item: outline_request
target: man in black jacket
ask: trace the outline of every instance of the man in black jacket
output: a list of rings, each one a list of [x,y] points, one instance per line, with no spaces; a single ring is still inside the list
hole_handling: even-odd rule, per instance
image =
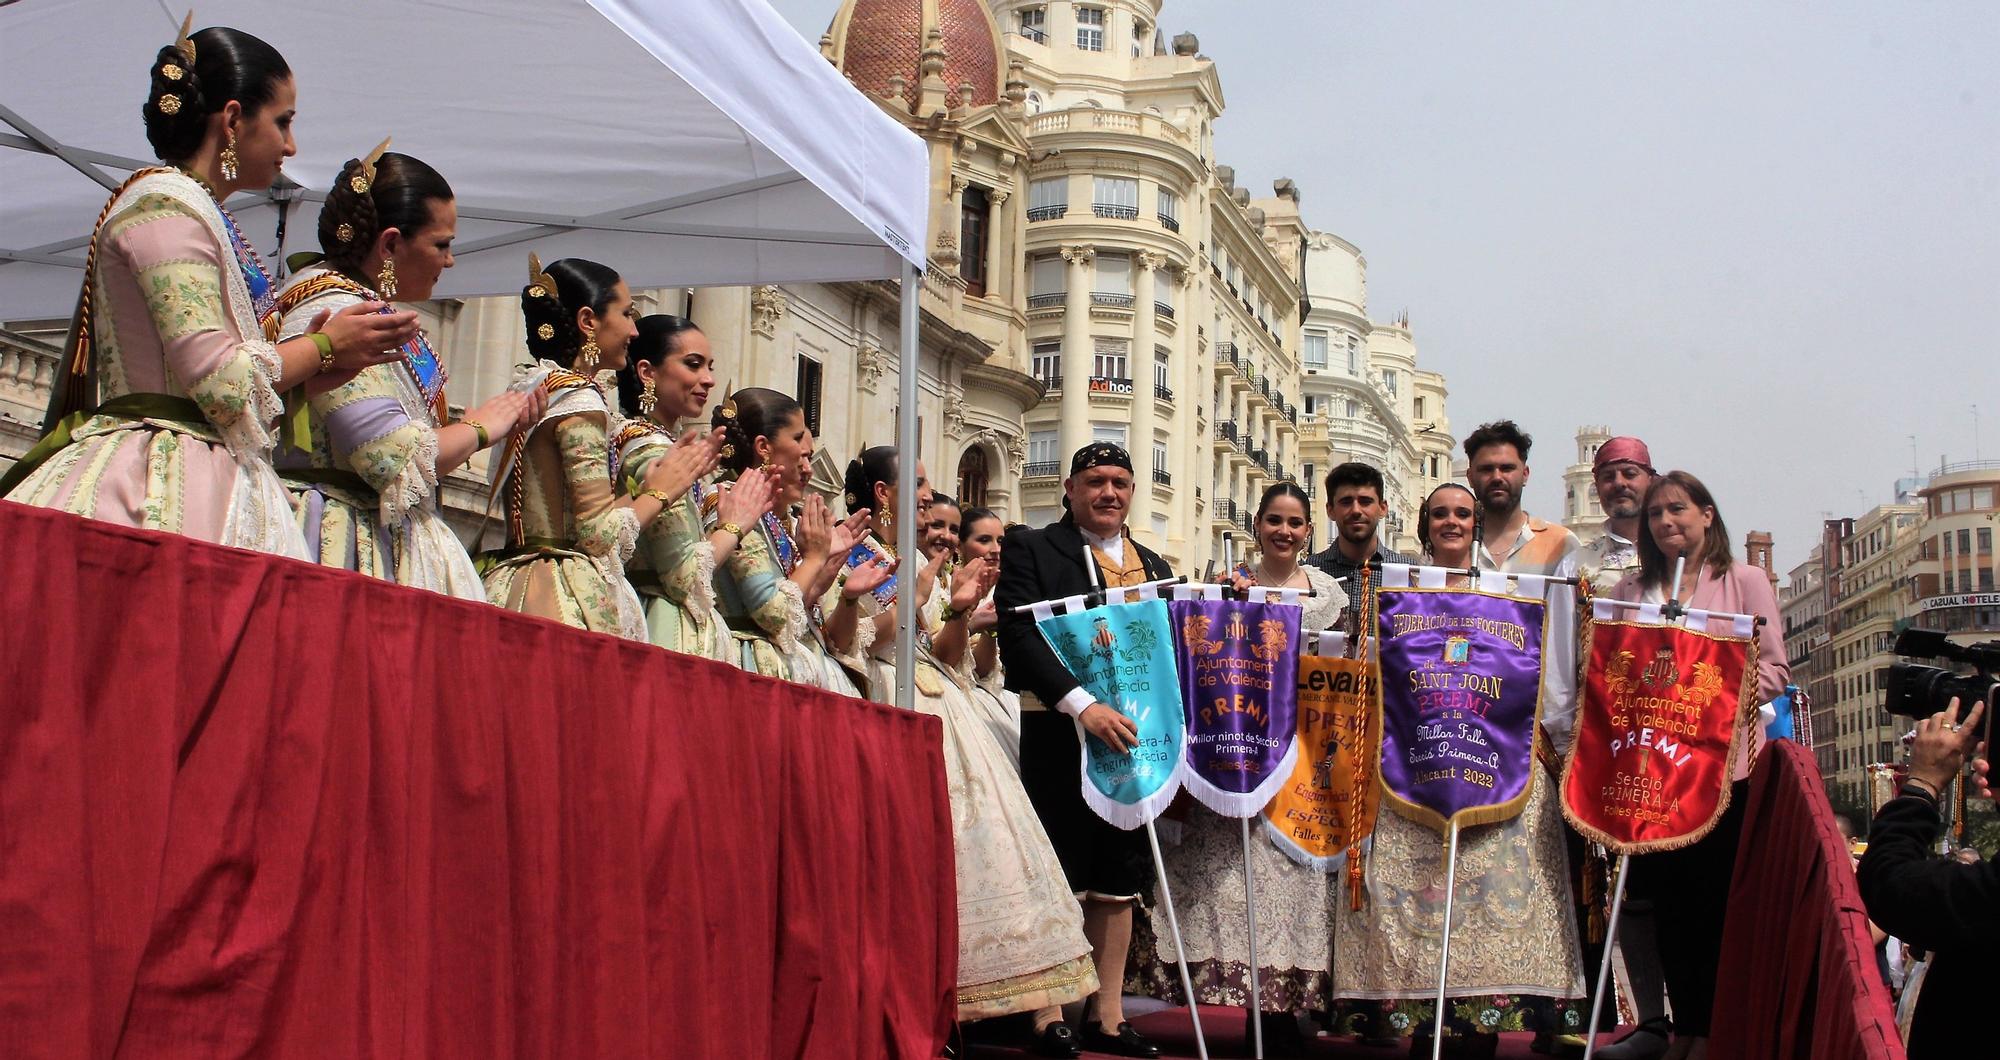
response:
[[[1908,945],[1934,953],[1912,1020],[1907,1052],[1910,1058],[1994,1056],[1994,1037],[1986,1016],[1993,992],[1992,961],[2000,946],[2000,867],[1993,863],[1969,864],[1937,856],[1935,848],[1941,828],[1939,802],[1977,743],[1983,704],[1976,704],[1962,726],[1957,720],[1958,701],[1954,699],[1948,709],[1920,723],[1910,754],[1910,774],[1899,796],[1883,805],[1872,824],[1867,849],[1858,866],[1860,890],[1871,922]],[[1981,796],[1992,798],[1988,761],[1979,758],[1975,765],[1975,786]]]
[[[1122,990],[1133,925],[1133,903],[1151,891],[1154,878],[1148,843],[1142,832],[1122,830],[1100,819],[1084,802],[1080,791],[1081,727],[1115,750],[1128,751],[1137,744],[1137,725],[1114,708],[1093,699],[1044,641],[1031,615],[1014,611],[1019,606],[1084,594],[1104,586],[1129,586],[1173,576],[1162,558],[1131,539],[1125,527],[1134,488],[1132,461],[1122,446],[1098,441],[1076,451],[1064,487],[1065,517],[1044,528],[1013,527],[1003,539],[1001,572],[996,589],[999,649],[1007,687],[1021,696],[1021,770],[1023,783],[1082,908],[1100,984],[1093,1005],[1087,1005],[1081,1045],[1096,1051],[1143,1058],[1160,1054],[1123,1019]],[[1066,1027],[1046,1027],[1038,1044],[1042,1055],[1075,1056]]]

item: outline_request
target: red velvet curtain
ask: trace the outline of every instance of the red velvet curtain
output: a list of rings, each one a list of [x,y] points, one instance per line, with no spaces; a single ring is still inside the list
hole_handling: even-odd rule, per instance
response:
[[[952,1021],[956,942],[952,838],[937,719],[849,700],[637,644],[322,568],[0,502],[0,1040],[9,1056],[725,1057],[934,1057]]]
[[[1838,830],[1812,753],[1793,741],[1774,741],[1763,751],[1752,781],[1726,917],[1710,1050],[1714,1058],[1798,1058],[1802,1060],[1899,1060],[1904,1056],[1887,987],[1882,982],[1848,849]]]

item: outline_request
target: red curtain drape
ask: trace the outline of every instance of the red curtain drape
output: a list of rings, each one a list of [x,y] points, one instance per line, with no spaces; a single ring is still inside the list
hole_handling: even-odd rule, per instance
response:
[[[1773,741],[1763,752],[1751,784],[1725,925],[1710,1050],[1716,1059],[1739,1058],[1818,1060],[1900,1060],[1904,1056],[1887,988],[1881,980],[1847,845],[1840,835],[1812,753],[1794,741]]]
[[[846,699],[637,644],[304,564],[0,502],[0,1038],[9,1056],[724,1057],[934,1057],[952,1021],[956,934],[952,837],[937,719]]]

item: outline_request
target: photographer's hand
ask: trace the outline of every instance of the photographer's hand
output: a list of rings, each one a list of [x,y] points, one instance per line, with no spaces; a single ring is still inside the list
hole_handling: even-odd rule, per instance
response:
[[[1955,696],[1945,710],[1920,722],[1910,752],[1910,779],[1941,797],[1951,781],[1958,776],[1967,757],[1980,742],[1978,724],[1984,712],[1984,702],[1976,703],[1962,724],[1958,721],[1959,701]]]
[[[1986,744],[1983,740],[1975,750],[1976,757],[1973,762],[1973,774],[1974,792],[1980,797],[1997,801],[1994,789],[1990,762],[1986,755],[1988,750]]]

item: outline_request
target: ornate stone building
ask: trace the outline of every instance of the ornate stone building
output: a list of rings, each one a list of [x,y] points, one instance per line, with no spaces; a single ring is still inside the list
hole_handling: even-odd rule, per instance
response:
[[[920,338],[920,454],[936,487],[1030,524],[1056,519],[1067,455],[1091,437],[1118,438],[1132,451],[1140,484],[1131,528],[1182,570],[1199,573],[1232,535],[1241,554],[1252,506],[1268,482],[1321,475],[1335,452],[1378,463],[1390,479],[1396,540],[1407,546],[1423,483],[1450,473],[1442,377],[1417,370],[1407,325],[1370,325],[1358,290],[1319,312],[1307,297],[1322,249],[1344,242],[1306,227],[1292,181],[1277,181],[1272,197],[1256,200],[1214,156],[1213,126],[1225,107],[1218,73],[1190,33],[1166,42],[1158,30],[1160,0],[843,0],[820,43],[824,57],[927,144],[932,165]],[[896,284],[887,281],[635,292],[641,311],[687,314],[708,332],[724,384],[767,386],[800,396],[819,442],[815,484],[834,495],[846,462],[866,446],[894,441],[899,327]],[[512,298],[423,305],[426,325],[447,361],[455,401],[475,401],[504,387],[523,351],[521,313]],[[0,338],[0,456],[25,451],[45,400],[59,322]],[[1321,323],[1337,320],[1365,349],[1365,367],[1321,392],[1353,393],[1359,405],[1318,419],[1302,408],[1301,341]],[[468,532],[484,512],[484,458],[453,475],[446,502]]]
[[[1320,499],[1325,472],[1338,463],[1358,460],[1383,470],[1389,513],[1379,531],[1391,547],[1414,554],[1419,551],[1415,528],[1422,499],[1438,484],[1453,477],[1454,441],[1446,408],[1447,391],[1443,375],[1418,368],[1414,338],[1406,316],[1389,323],[1372,322],[1367,313],[1367,261],[1357,246],[1329,232],[1308,234],[1305,265],[1310,304],[1302,332],[1301,484]],[[1320,545],[1330,539],[1330,528],[1321,528]]]

